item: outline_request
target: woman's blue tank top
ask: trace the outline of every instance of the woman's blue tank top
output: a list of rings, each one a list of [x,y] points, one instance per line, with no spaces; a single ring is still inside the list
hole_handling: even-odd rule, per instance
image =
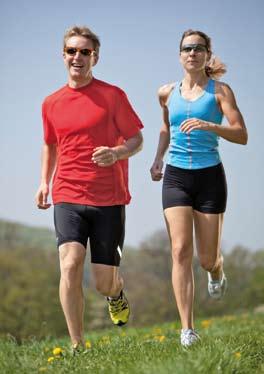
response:
[[[204,90],[203,94],[194,101],[187,100],[182,97],[180,91],[180,82],[176,84],[169,98],[168,104],[170,128],[170,140],[169,153],[167,163],[173,166],[185,169],[198,169],[213,166],[221,162],[220,156],[218,150],[218,137],[215,133],[203,130],[194,130],[189,134],[181,132],[179,128],[183,121],[190,118],[196,118],[217,124],[221,124],[223,116],[219,109],[215,96],[215,80],[209,79],[208,83]]]

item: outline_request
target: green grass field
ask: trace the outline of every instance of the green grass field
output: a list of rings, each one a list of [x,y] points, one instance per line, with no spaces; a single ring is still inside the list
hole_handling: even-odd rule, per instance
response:
[[[85,352],[73,357],[69,350],[69,339],[49,339],[39,342],[33,339],[25,342],[20,346],[11,338],[1,338],[0,343],[0,374],[26,373],[90,373],[94,374],[109,373],[135,373],[139,374],[144,373],[154,374],[170,373],[183,374],[204,373],[208,374],[221,373],[237,373],[241,374],[264,373],[264,315],[243,314],[245,315],[229,316],[196,321],[196,327],[201,337],[201,342],[189,349],[183,349],[179,344],[179,323],[173,324],[169,323],[149,328],[140,328],[136,329],[127,327],[112,329],[86,335],[88,348]],[[62,350],[62,354],[55,354]]]

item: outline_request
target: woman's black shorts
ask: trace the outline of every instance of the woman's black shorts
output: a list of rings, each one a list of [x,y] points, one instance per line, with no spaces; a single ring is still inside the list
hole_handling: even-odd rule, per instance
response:
[[[62,203],[54,204],[54,221],[58,247],[64,243],[73,241],[80,243],[86,248],[88,239],[89,239],[91,254],[91,262],[115,266],[119,266],[123,247],[125,231],[125,206],[121,205],[111,206],[92,206],[68,203]]]
[[[194,209],[201,212],[216,214],[225,212],[227,197],[227,187],[224,169],[222,163],[218,164],[218,165],[201,169],[184,169],[172,166],[167,164],[166,167],[164,176],[162,193],[163,209],[179,206],[190,206]]]

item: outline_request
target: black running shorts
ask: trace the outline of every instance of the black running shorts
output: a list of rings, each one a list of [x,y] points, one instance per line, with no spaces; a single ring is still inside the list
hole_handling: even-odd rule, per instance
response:
[[[163,183],[162,193],[163,209],[179,206],[191,206],[195,210],[205,213],[209,213],[216,214],[225,212],[227,199],[227,187],[224,169],[222,163],[218,164],[218,165],[201,169],[184,169],[176,167],[170,165],[166,165]]]
[[[59,203],[54,205],[54,221],[58,247],[64,243],[73,241],[80,243],[86,248],[88,239],[89,239],[91,254],[91,262],[108,265],[119,266],[123,248],[125,229],[125,206],[121,205],[99,207],[68,203]]]

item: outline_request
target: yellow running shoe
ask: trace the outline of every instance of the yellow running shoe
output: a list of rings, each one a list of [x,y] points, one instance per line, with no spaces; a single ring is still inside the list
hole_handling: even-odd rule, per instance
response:
[[[125,296],[123,291],[122,290],[118,299],[115,299],[107,298],[109,314],[112,321],[114,325],[119,326],[121,326],[127,323],[129,318],[130,312],[130,310],[127,298]]]

